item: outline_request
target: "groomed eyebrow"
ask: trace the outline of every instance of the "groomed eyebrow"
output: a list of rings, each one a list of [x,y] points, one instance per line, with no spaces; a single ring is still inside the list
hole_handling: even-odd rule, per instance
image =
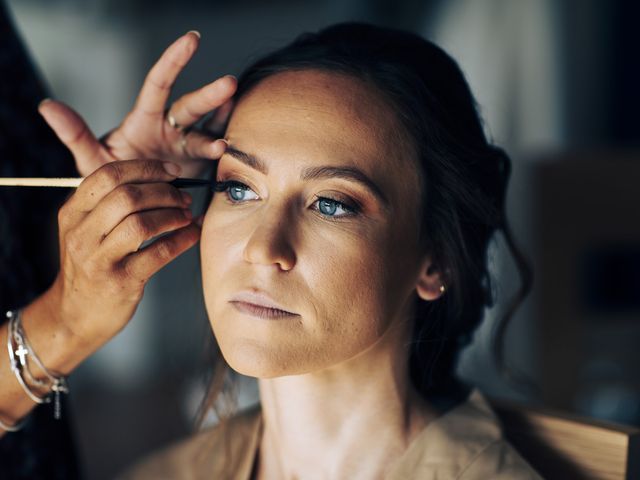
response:
[[[353,167],[320,166],[318,167],[310,167],[304,170],[301,175],[301,180],[308,180],[326,178],[339,178],[358,183],[365,188],[377,198],[385,208],[389,206],[389,201],[379,187],[360,169]],[[265,162],[258,157],[229,146],[224,152],[250,167],[266,175],[268,174],[268,168]]]

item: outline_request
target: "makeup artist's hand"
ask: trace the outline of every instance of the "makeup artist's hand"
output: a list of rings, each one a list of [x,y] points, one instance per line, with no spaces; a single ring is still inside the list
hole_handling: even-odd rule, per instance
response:
[[[131,160],[109,163],[87,177],[59,211],[60,271],[48,294],[54,306],[50,309],[78,347],[81,357],[90,354],[111,338],[128,323],[141,299],[146,282],[153,274],[197,242],[201,227],[192,219],[189,207],[192,197],[167,183],[179,175],[180,168],[175,164],[152,160]],[[141,249],[142,242],[162,234],[163,236]]]
[[[40,104],[39,111],[60,139],[71,151],[74,156],[79,174],[87,176],[104,164],[117,160],[140,159],[161,159],[179,163],[182,167],[182,177],[197,177],[208,166],[202,159],[218,159],[227,147],[224,141],[216,138],[212,132],[220,133],[232,107],[231,98],[236,88],[236,79],[231,76],[225,76],[199,89],[182,96],[168,108],[167,103],[171,89],[177,77],[196,51],[199,41],[199,33],[189,32],[170,45],[148,73],[134,106],[119,126],[99,140],[95,136],[80,115],[62,102],[47,100]],[[190,127],[214,110],[206,129],[183,130],[184,127]],[[172,127],[169,121],[169,116],[176,122]]]

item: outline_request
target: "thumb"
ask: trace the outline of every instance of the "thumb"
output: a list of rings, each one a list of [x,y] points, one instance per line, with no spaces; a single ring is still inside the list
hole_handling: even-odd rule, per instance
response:
[[[83,176],[87,176],[108,161],[103,148],[80,115],[64,103],[45,98],[38,106],[39,112],[61,141],[73,154],[78,172]]]

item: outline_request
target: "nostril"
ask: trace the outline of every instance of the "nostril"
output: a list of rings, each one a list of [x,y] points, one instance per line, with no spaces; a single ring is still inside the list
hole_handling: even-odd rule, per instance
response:
[[[265,225],[260,228],[256,229],[248,240],[243,253],[244,259],[248,263],[264,265],[276,265],[282,270],[287,271],[292,269],[296,262],[296,257],[295,252],[286,234],[281,227],[269,228]]]

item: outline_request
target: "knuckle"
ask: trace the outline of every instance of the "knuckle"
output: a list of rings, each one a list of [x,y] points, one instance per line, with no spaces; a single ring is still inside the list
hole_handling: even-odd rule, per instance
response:
[[[162,170],[160,166],[161,162],[155,161],[144,161],[142,164],[142,175],[146,178],[154,178],[160,176],[162,176],[164,172]]]
[[[184,203],[184,199],[183,195],[177,188],[170,186],[168,186],[169,190],[169,194],[174,204],[181,205]]]
[[[131,262],[123,263],[119,272],[119,281],[122,283],[134,282],[138,280],[139,274],[135,270]]]
[[[125,281],[129,279],[134,278],[134,272],[132,267],[131,262],[123,262],[117,272],[118,277],[120,281]]]
[[[90,257],[82,262],[81,266],[82,270],[87,277],[92,278],[96,278],[97,274],[99,274],[101,270],[101,265],[96,258]]]
[[[152,227],[142,214],[135,214],[128,217],[128,225],[129,235],[133,238],[137,239],[141,242],[148,238],[152,233]]]
[[[124,173],[122,168],[118,161],[114,161],[107,164],[103,166],[100,170],[100,176],[99,181],[107,185],[112,189],[114,189],[122,183],[124,178]]]
[[[119,203],[126,209],[131,209],[135,208],[144,197],[142,190],[138,185],[132,184],[126,184],[121,186],[116,190],[118,191]]]
[[[66,246],[65,250],[73,257],[77,257],[83,250],[83,246],[85,242],[82,239],[77,229],[73,229],[67,233],[64,237],[64,241]]]
[[[160,90],[169,90],[171,86],[171,82],[160,75],[157,75],[155,70],[152,70],[146,77],[145,81],[152,85],[156,88]]]
[[[193,105],[189,103],[185,103],[184,110],[184,111],[190,118],[195,119],[199,118],[199,116],[198,112],[194,110]],[[205,103],[204,100],[200,99],[196,97],[195,100],[200,102],[198,103],[202,104]]]
[[[174,243],[167,240],[162,241],[157,241],[155,248],[155,254],[158,260],[162,262],[168,261],[172,259],[175,254],[176,248]]]

